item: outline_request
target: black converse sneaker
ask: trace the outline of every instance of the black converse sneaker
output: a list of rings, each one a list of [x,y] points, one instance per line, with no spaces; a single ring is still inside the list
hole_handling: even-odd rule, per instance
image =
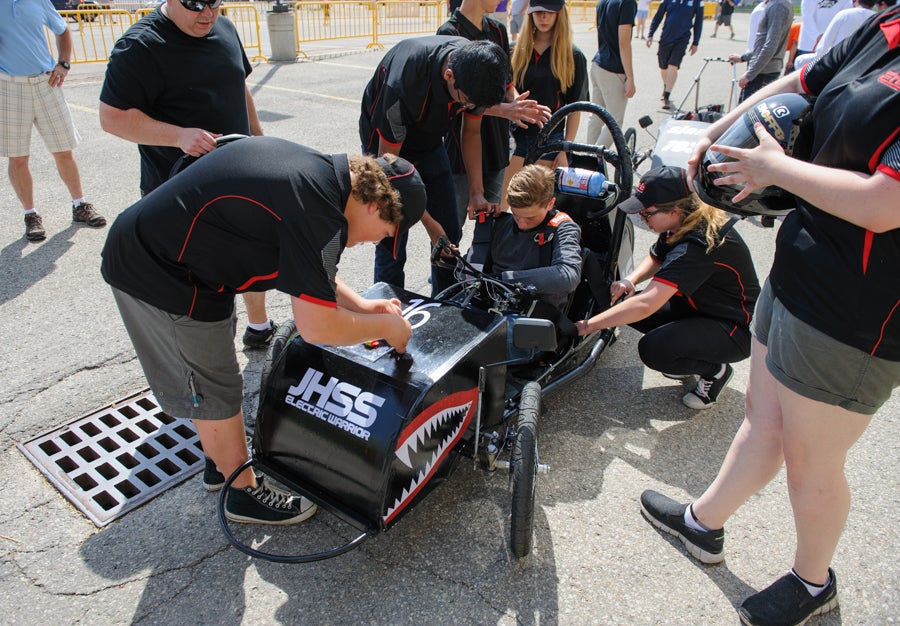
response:
[[[829,583],[825,590],[815,597],[811,596],[803,583],[792,572],[785,575],[763,590],[745,599],[738,611],[742,623],[751,626],[793,626],[803,624],[812,616],[826,613],[836,608],[838,604],[836,576],[833,570],[829,568]]]
[[[210,492],[214,492],[218,491],[224,486],[225,478],[223,474],[219,472],[214,462],[209,457],[205,457],[205,465],[202,480],[204,488]]]
[[[257,480],[257,487],[228,488],[225,504],[225,516],[230,520],[236,522],[281,525],[295,524],[304,521],[314,515],[317,509],[316,505],[307,499],[268,485],[264,477],[260,476]]]
[[[719,394],[729,381],[733,374],[733,368],[728,364],[724,364],[724,370],[714,378],[708,379],[701,377],[698,381],[695,389],[683,396],[682,401],[687,407],[698,410],[702,410],[712,407],[716,402]]]
[[[648,489],[641,494],[641,508],[645,518],[655,527],[680,539],[691,555],[706,564],[716,564],[724,560],[724,529],[705,531],[698,531],[688,526],[683,520],[688,504],[680,504],[668,497]]]

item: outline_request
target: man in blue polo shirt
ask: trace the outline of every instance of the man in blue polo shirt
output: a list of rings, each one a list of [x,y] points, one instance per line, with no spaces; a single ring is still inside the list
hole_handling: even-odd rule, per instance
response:
[[[659,39],[658,56],[658,64],[664,85],[662,100],[662,108],[670,111],[673,107],[670,98],[683,57],[690,42],[690,55],[695,55],[700,41],[703,18],[703,0],[663,0],[653,18],[646,42],[647,47],[651,47],[654,34],[665,17],[665,22]],[[691,30],[694,35],[691,42]]]
[[[65,21],[48,0],[11,0],[0,5],[0,101],[3,107],[0,119],[0,155],[9,158],[8,174],[13,188],[25,212],[26,240],[39,241],[46,237],[42,219],[35,209],[32,177],[29,166],[29,158],[32,127],[36,127],[54,158],[59,175],[71,194],[73,221],[93,227],[105,227],[106,221],[84,198],[78,166],[72,152],[79,140],[61,87],[68,75],[72,53],[72,38]],[[44,31],[45,26],[54,33],[59,56],[55,62],[50,54]]]

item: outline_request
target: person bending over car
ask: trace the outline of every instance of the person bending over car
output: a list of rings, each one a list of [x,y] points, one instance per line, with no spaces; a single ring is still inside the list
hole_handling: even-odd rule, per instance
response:
[[[147,380],[161,408],[171,416],[192,420],[205,453],[226,477],[248,460],[242,412],[243,383],[235,354],[234,294],[275,288],[290,295],[295,326],[305,341],[318,344],[347,345],[383,338],[399,352],[404,352],[412,331],[396,299],[363,299],[335,276],[343,248],[398,236],[421,218],[425,203],[424,185],[412,165],[403,159],[323,154],[300,145],[272,137],[248,137],[217,148],[121,213],[111,228],[103,252],[101,271],[113,294]],[[313,502],[270,487],[249,468],[237,477],[225,496],[225,514],[230,520],[249,523],[292,524],[305,520],[316,511]]]
[[[685,405],[694,409],[706,409],[715,404],[719,394],[734,372],[730,364],[747,358],[750,353],[750,320],[760,288],[749,249],[738,233],[732,229],[734,222],[722,211],[705,204],[689,189],[685,169],[665,166],[650,170],[641,180],[635,195],[617,206],[624,212],[639,215],[659,237],[647,256],[629,276],[613,283],[610,288],[612,307],[588,320],[575,322],[581,335],[600,329],[628,324],[644,334],[638,345],[640,357],[647,366],[670,378],[682,379],[695,374],[700,376],[696,387],[682,398]],[[636,293],[635,284],[652,279],[645,289]]]
[[[500,276],[502,280],[534,287],[540,300],[558,311],[565,305],[571,292],[578,286],[582,263],[580,242],[581,228],[567,214],[554,208],[555,174],[549,168],[539,165],[528,165],[517,172],[511,179],[506,192],[511,212],[497,215],[490,226],[490,242],[488,254],[484,264],[486,273]]]

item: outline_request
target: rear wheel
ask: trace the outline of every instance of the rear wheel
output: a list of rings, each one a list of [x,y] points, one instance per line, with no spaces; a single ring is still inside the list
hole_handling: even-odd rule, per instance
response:
[[[624,135],[625,145],[629,153],[629,158],[633,159],[636,151],[636,132],[635,128],[631,127],[624,131]]]
[[[262,368],[260,380],[260,403],[262,403],[263,398],[269,377],[275,364],[286,346],[296,332],[296,328],[293,318],[278,326],[269,346]]]
[[[531,382],[524,387],[520,400],[517,427],[511,459],[511,475],[512,497],[510,535],[511,551],[515,557],[520,558],[529,554],[532,549],[535,493],[538,467],[537,434],[537,422],[540,411],[541,389],[539,383]]]

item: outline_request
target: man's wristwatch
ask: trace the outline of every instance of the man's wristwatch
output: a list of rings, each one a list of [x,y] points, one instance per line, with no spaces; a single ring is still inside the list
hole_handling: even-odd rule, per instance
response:
[[[70,70],[70,63],[66,61],[58,60],[57,64],[66,70]]]

